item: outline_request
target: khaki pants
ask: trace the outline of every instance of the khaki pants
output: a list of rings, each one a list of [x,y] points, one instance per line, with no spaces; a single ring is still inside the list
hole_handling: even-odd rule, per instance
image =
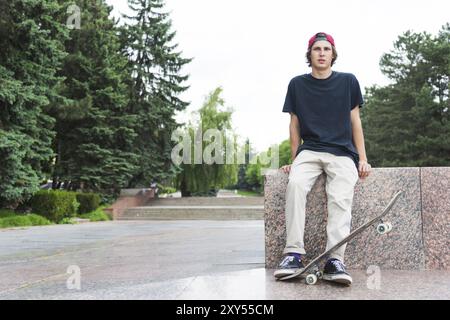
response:
[[[287,235],[286,246],[283,253],[295,253],[306,254],[304,246],[304,237],[306,202],[307,195],[311,189],[319,175],[324,171],[327,176],[326,188],[327,198],[328,215],[327,234],[327,250],[344,238],[350,233],[351,223],[351,210],[355,185],[358,180],[358,171],[352,159],[346,156],[338,156],[325,152],[318,152],[307,150],[303,150],[298,154],[291,167],[286,194],[286,229]],[[330,258],[336,258],[344,262],[345,244],[330,254]]]

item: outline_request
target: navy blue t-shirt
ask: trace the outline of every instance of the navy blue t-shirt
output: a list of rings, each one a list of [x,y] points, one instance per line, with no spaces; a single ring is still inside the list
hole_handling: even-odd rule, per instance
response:
[[[353,74],[333,71],[327,79],[319,79],[315,78],[310,74],[306,74],[295,77],[290,81],[283,109],[283,112],[294,113],[298,118],[300,125],[300,133],[303,144],[299,146],[296,156],[303,150],[309,150],[321,152],[328,152],[338,156],[349,156],[355,163],[358,168],[359,156],[353,143],[351,123],[351,111],[354,107],[363,105],[363,99],[358,81]]]

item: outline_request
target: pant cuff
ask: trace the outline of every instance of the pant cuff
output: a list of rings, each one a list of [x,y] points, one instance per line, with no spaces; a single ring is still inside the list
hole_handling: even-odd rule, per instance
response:
[[[300,248],[293,248],[287,247],[283,250],[283,254],[293,253],[297,253],[303,255],[307,254],[306,253],[306,251],[304,249]]]

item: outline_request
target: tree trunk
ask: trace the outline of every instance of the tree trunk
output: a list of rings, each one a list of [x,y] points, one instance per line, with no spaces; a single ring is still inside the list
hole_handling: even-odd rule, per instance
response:
[[[187,186],[184,174],[180,185],[181,196],[184,197],[190,197],[191,195],[190,191],[187,190]]]

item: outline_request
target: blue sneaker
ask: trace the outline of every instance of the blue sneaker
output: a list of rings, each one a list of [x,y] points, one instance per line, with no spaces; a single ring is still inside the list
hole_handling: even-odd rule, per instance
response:
[[[346,272],[345,266],[340,260],[334,258],[330,259],[329,259],[325,265],[323,273],[323,279],[326,280],[335,282],[347,285],[350,285],[352,282],[352,278],[347,271]]]
[[[304,266],[302,262],[298,257],[291,255],[287,254],[289,255],[284,256],[278,267],[279,268],[274,271],[274,276],[275,278],[279,278],[290,275],[294,274],[297,270],[304,269]]]

